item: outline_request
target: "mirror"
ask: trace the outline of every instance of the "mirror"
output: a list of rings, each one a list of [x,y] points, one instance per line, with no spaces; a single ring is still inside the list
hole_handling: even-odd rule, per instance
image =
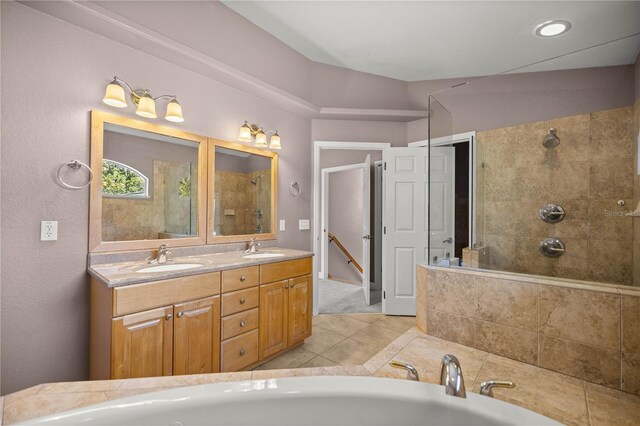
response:
[[[277,171],[277,153],[261,150],[230,142],[211,140],[209,162],[214,165],[213,172],[209,182],[210,188],[209,195],[210,217],[209,237],[210,242],[222,242],[245,241],[251,238],[264,239],[275,239],[275,223]]]
[[[204,244],[204,207],[206,164],[206,138],[169,128],[94,111],[92,115],[92,169],[96,178],[92,184],[90,245],[93,251],[145,248],[154,248],[167,241],[172,246]]]

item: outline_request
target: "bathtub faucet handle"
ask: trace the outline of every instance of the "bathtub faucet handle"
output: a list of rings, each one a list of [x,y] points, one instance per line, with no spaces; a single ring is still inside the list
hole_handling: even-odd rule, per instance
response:
[[[485,396],[494,397],[492,389],[497,387],[504,388],[515,388],[516,384],[510,381],[488,380],[481,383],[480,386],[480,394]]]
[[[395,368],[407,370],[407,378],[408,380],[412,380],[419,381],[419,374],[416,368],[412,365],[408,363],[399,362],[399,361],[392,360],[389,363],[390,366]]]

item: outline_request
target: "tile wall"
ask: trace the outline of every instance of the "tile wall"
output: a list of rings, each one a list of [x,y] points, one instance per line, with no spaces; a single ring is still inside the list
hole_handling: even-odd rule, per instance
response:
[[[216,235],[236,235],[255,234],[258,224],[262,226],[262,233],[270,232],[271,214],[270,204],[271,170],[265,170],[248,173],[233,172],[220,170],[215,173],[215,198],[216,202],[215,219]],[[258,218],[255,214],[259,209],[262,213],[262,217]],[[258,179],[255,185],[250,182],[254,177]]]
[[[417,266],[417,326],[428,334],[495,354],[569,375],[594,383],[640,395],[640,290],[598,285],[522,275],[495,274],[490,272]]]
[[[633,220],[623,215],[637,204],[640,184],[636,175],[634,201],[634,140],[632,128],[634,107],[621,108],[566,117],[477,133],[478,153],[478,197],[477,240],[479,244],[489,247],[490,269],[619,284],[634,284],[633,243]],[[547,258],[539,252],[539,242],[546,237],[559,237],[566,245],[566,254],[557,258]],[[548,203],[560,204],[568,214],[564,220],[556,224],[547,224],[538,217],[539,208]],[[552,127],[556,129],[561,142],[557,148],[549,149],[542,147],[542,140]],[[640,281],[640,271],[636,261],[636,279]],[[624,207],[618,204],[618,200],[624,200]],[[636,246],[640,243],[640,238],[636,236]]]
[[[188,163],[177,163],[162,161],[154,161],[152,185],[149,198],[122,198],[102,197],[102,241],[122,241],[165,238],[159,233],[182,234],[189,234],[197,231],[197,197],[186,198],[180,197],[178,190],[178,182],[189,175],[197,177],[197,167]],[[197,194],[197,179],[191,179],[191,194]]]

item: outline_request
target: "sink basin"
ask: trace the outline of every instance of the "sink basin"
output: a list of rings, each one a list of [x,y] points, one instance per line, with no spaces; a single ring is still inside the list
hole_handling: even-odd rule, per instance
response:
[[[166,264],[156,265],[148,267],[143,268],[136,271],[138,273],[166,272],[171,271],[176,271],[190,269],[200,267],[204,265],[197,263],[183,263],[181,264]]]
[[[282,257],[285,255],[281,253],[253,253],[255,254],[250,254],[243,256],[243,258],[248,259],[262,259],[269,258]]]

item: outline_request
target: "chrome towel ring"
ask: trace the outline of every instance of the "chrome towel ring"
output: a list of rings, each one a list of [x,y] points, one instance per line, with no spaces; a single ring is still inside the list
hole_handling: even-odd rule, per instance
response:
[[[58,168],[57,173],[57,179],[62,186],[68,189],[76,190],[86,188],[92,183],[94,176],[93,172],[89,166],[77,160],[73,160],[63,164]],[[63,181],[61,177],[61,172],[65,166],[66,166],[74,170],[78,170],[82,168],[82,167],[86,168],[89,174],[89,178],[87,183],[83,185],[79,186],[70,185]]]

